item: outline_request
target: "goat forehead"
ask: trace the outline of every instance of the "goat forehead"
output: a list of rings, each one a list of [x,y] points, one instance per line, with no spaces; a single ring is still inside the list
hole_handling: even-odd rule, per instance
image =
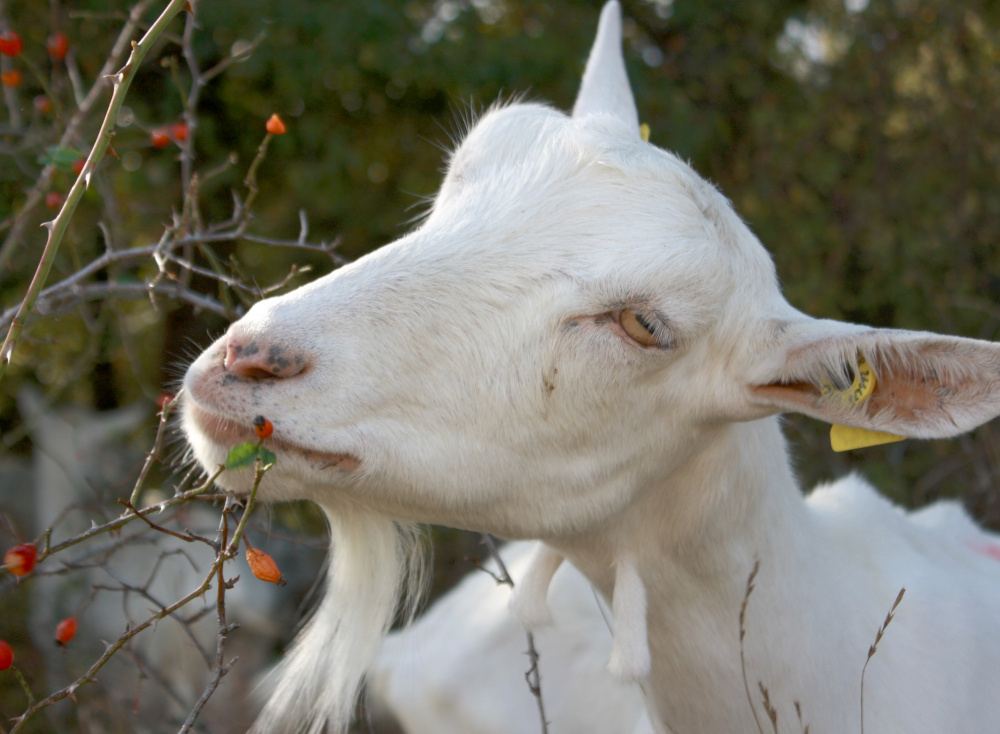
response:
[[[424,312],[430,318],[444,310],[475,310],[477,304],[514,312],[575,293],[597,308],[631,300],[688,299],[695,301],[713,300],[713,294],[729,292],[733,271],[720,245],[634,220],[617,220],[598,211],[547,211],[543,207],[532,217],[491,227],[479,221],[460,228],[429,226],[357,263],[353,274],[350,267],[329,277],[338,282],[326,295],[359,312],[374,306],[406,312]]]
[[[389,309],[396,313],[429,309],[475,309],[475,304],[507,308],[519,299],[521,306],[538,305],[538,299],[565,292],[564,284],[584,285],[595,301],[650,298],[667,291],[706,304],[730,289],[736,260],[732,242],[722,243],[705,210],[705,197],[716,196],[719,209],[729,208],[724,199],[675,156],[645,144],[624,142],[543,105],[520,104],[491,111],[474,127],[452,158],[449,171],[430,216],[417,231],[288,296],[289,303],[304,300],[350,310]],[[760,250],[768,266],[771,261],[755,241],[748,246]]]

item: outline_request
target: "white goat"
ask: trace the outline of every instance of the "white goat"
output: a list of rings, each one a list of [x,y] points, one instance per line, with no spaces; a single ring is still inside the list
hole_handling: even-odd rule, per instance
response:
[[[540,728],[538,705],[524,680],[527,666],[525,632],[508,611],[511,587],[497,584],[488,573],[476,570],[434,604],[413,625],[388,635],[368,676],[367,694],[377,710],[391,713],[407,734],[537,734]],[[642,694],[634,684],[617,681],[605,668],[612,646],[609,612],[603,610],[589,582],[571,564],[563,564],[552,581],[549,596],[553,621],[535,633],[534,642],[541,659],[543,700],[551,734],[633,734],[643,714]],[[500,549],[505,566],[518,588],[526,581],[537,544],[521,540]]]
[[[260,489],[266,500],[307,498],[324,507],[334,542],[327,593],[288,658],[282,680],[256,727],[265,732],[340,731],[346,726],[358,684],[395,612],[413,548],[413,523],[433,522],[515,538],[539,538],[570,560],[611,603],[616,629],[612,671],[640,683],[659,732],[758,732],[755,717],[767,724],[757,686],[766,685],[783,730],[798,727],[794,705],[814,731],[860,732],[860,674],[875,633],[902,586],[908,591],[866,672],[864,701],[866,731],[905,734],[994,731],[1000,723],[1000,566],[976,548],[994,543],[950,504],[906,517],[854,476],[816,491],[804,502],[793,476],[777,414],[793,410],[828,422],[916,438],[955,436],[1000,414],[1000,347],[988,342],[814,320],[791,307],[781,295],[770,257],[720,193],[677,158],[643,141],[621,54],[619,7],[607,4],[573,112],[570,117],[540,104],[518,103],[487,112],[459,146],[427,220],[409,235],[308,286],[256,305],[190,367],[185,380],[184,426],[200,464],[214,469],[232,444],[251,437],[254,415],[272,419],[277,464]],[[877,378],[873,393],[850,400],[837,388],[861,373],[860,356]],[[745,639],[738,632],[748,575],[758,560],[760,570],[745,616]],[[223,473],[223,485],[247,492],[251,474]],[[541,588],[556,559],[548,557],[530,587]]]

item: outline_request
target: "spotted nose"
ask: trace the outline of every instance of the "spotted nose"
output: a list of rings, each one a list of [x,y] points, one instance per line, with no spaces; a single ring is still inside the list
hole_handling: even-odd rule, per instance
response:
[[[285,379],[293,377],[303,372],[307,368],[309,361],[304,353],[277,343],[267,343],[255,339],[247,340],[241,339],[238,335],[230,334],[226,341],[226,351],[223,365],[226,371],[239,377],[252,380]]]

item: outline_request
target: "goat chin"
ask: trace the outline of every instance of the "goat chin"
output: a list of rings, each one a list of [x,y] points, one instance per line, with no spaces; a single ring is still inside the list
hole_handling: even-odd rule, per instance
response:
[[[336,734],[347,731],[356,704],[362,678],[376,656],[397,613],[411,617],[424,591],[425,563],[419,526],[400,522],[352,504],[338,505],[320,505],[330,525],[331,556],[328,562],[326,588],[321,601],[274,675],[277,679],[273,693],[250,734]]]

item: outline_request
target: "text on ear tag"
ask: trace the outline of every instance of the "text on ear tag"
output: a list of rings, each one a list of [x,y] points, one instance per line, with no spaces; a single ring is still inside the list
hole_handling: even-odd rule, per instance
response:
[[[892,434],[860,428],[850,427],[836,424],[831,427],[830,440],[833,451],[840,452],[901,441],[906,438]],[[825,380],[821,386],[821,392],[826,396],[838,397],[848,408],[864,403],[874,392],[876,382],[875,373],[859,353],[857,368],[852,385],[846,390],[838,391],[831,382]]]

